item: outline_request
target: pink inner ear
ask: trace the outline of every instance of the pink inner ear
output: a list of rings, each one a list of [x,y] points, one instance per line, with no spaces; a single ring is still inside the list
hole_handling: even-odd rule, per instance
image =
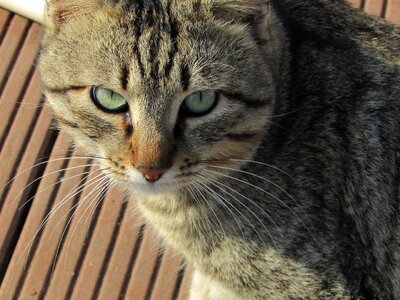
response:
[[[74,14],[74,12],[78,11],[79,7],[75,5],[68,5],[69,0],[51,0],[47,1],[47,7],[49,8],[50,16],[53,20],[57,27],[63,23],[68,17]],[[64,5],[60,3],[64,2]]]
[[[73,12],[60,9],[62,10],[57,11],[54,16],[55,21],[57,24],[58,25],[62,23],[65,20],[71,15],[73,14]]]

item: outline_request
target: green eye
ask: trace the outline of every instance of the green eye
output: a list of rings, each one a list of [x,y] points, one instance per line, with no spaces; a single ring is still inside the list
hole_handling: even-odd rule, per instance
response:
[[[114,113],[126,112],[128,109],[128,104],[125,98],[121,95],[108,89],[103,88],[96,86],[98,87],[92,87],[91,92],[91,96],[94,103],[98,108],[104,111]]]
[[[205,115],[211,112],[214,108],[218,102],[219,94],[213,91],[205,91],[201,92],[197,92],[192,94],[185,99],[182,106],[185,112],[190,116],[196,117]]]

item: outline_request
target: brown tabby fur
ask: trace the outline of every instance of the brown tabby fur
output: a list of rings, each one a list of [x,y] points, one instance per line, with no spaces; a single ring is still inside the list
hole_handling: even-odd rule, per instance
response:
[[[136,0],[71,0],[49,2],[48,24],[39,65],[45,92],[61,127],[111,172],[111,178],[121,183],[133,195],[148,223],[153,225],[166,240],[196,267],[190,299],[400,299],[400,293],[400,117],[399,91],[400,33],[396,26],[357,11],[341,0],[236,0]],[[184,116],[180,109],[184,98],[196,91],[217,90],[222,98],[211,113],[198,118]],[[92,102],[89,91],[92,86],[103,86],[124,96],[129,104],[129,113],[112,114],[101,111]],[[147,182],[138,170],[138,165],[153,168],[169,167],[157,182]]]

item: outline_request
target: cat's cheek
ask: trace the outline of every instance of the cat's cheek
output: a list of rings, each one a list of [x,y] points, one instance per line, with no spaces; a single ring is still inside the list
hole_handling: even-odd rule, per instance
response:
[[[250,159],[254,154],[257,148],[257,142],[252,140],[238,142],[233,140],[225,139],[218,142],[207,148],[207,151],[203,151],[203,157],[200,159],[207,160],[216,160],[241,159]]]
[[[65,133],[71,137],[72,137],[73,143],[75,145],[83,149],[86,153],[91,154],[97,157],[104,157],[104,152],[95,141],[83,133],[78,129],[62,126],[61,128]]]
[[[61,116],[65,119],[73,119],[74,117],[71,112],[71,108],[68,104],[69,102],[67,97],[58,97],[56,98],[49,95],[46,95],[46,100],[47,102],[50,106],[55,116]]]

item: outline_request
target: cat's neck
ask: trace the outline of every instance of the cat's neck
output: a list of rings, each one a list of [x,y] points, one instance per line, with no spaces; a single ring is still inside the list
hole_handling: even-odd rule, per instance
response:
[[[138,200],[138,206],[146,220],[150,225],[154,226],[159,233],[171,244],[176,248],[186,254],[194,252],[198,255],[204,251],[203,247],[206,248],[218,242],[219,238],[218,232],[221,228],[215,228],[215,222],[206,224],[205,220],[208,220],[213,217],[209,215],[212,211],[217,214],[218,208],[213,202],[208,203],[211,207],[207,206],[208,209],[203,209],[202,205],[198,205],[186,190],[174,193],[142,196]],[[219,218],[218,222],[226,223],[223,218]],[[218,223],[221,227],[223,224]]]

